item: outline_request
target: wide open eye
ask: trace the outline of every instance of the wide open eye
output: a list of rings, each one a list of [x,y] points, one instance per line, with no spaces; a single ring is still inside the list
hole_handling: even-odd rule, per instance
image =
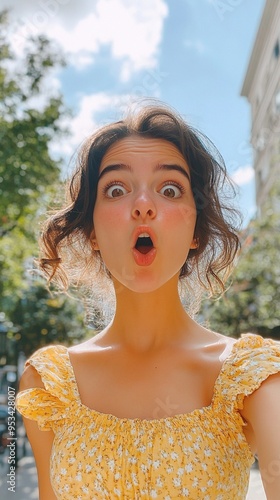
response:
[[[104,190],[107,197],[111,198],[115,198],[120,197],[128,193],[128,192],[124,187],[122,184],[115,183],[105,187],[105,190]]]
[[[182,193],[182,187],[181,187],[176,184],[171,184],[171,183],[163,186],[159,192],[166,197],[171,198],[177,198],[181,197]]]

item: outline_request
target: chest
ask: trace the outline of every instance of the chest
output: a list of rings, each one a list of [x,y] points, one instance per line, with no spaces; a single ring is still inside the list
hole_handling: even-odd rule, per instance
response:
[[[220,369],[220,365],[213,362],[203,363],[197,359],[188,359],[183,356],[174,357],[167,355],[156,358],[146,357],[131,358],[121,355],[109,356],[107,360],[96,359],[94,363],[89,357],[84,357],[82,362],[82,357],[73,357],[72,361],[81,400],[83,404],[102,413],[108,413],[121,418],[130,418],[153,419],[169,417],[175,415],[189,413],[198,408],[209,406],[213,396],[214,385]]]

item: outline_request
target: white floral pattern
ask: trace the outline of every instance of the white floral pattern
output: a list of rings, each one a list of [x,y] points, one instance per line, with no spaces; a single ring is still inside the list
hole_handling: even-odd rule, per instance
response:
[[[242,430],[244,424],[239,411],[242,407],[244,397],[256,390],[269,375],[280,371],[280,346],[277,342],[247,333],[236,342],[230,355],[224,363],[215,385],[211,406],[195,410],[188,414],[152,420],[118,418],[89,409],[81,403],[67,348],[63,346],[50,346],[38,350],[28,361],[41,375],[45,389],[36,388],[23,391],[17,395],[17,408],[25,417],[36,420],[41,430],[53,429],[55,436],[50,465],[52,485],[58,500],[115,500],[146,500],[150,499],[167,500],[182,498],[217,500],[244,500],[247,492],[250,468],[254,460]]]

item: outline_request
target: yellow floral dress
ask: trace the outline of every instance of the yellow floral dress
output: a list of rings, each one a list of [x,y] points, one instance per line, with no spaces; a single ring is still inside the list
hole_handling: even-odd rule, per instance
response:
[[[41,430],[53,429],[55,435],[50,462],[51,483],[58,500],[106,499],[139,500],[157,499],[166,500],[185,498],[193,500],[245,500],[248,486],[250,468],[254,459],[243,433],[244,422],[239,412],[242,408],[244,396],[249,395],[270,375],[280,371],[280,343],[251,334],[245,334],[234,345],[233,350],[225,362],[215,384],[212,402],[208,407],[197,409],[190,413],[160,419],[148,420],[119,418],[90,409],[81,403],[73,370],[66,346],[49,346],[38,350],[28,361],[40,374],[45,387],[25,390],[17,394],[17,409],[26,417],[37,421]]]

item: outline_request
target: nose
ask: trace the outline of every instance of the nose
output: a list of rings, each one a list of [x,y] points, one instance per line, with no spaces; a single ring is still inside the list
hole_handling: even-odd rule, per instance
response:
[[[149,195],[146,191],[142,191],[137,195],[134,201],[134,204],[132,208],[132,214],[133,218],[146,220],[144,219],[148,218],[153,219],[156,215],[156,207],[153,199],[151,195]]]

